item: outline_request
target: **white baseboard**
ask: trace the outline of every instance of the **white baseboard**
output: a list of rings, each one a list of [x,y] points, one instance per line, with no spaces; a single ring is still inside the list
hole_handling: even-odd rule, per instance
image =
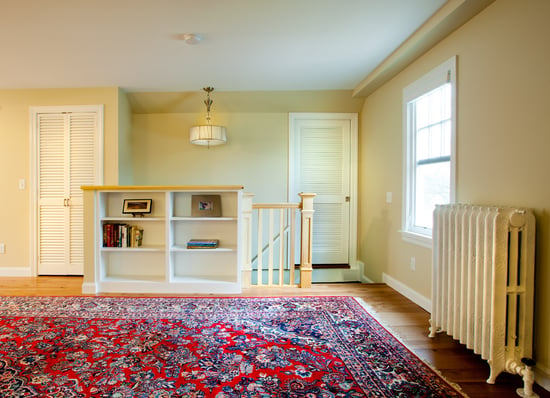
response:
[[[425,310],[431,313],[431,299],[428,298],[420,294],[403,283],[383,272],[383,282],[410,300],[421,307]]]
[[[360,282],[363,283],[367,284],[374,283],[374,281],[364,275],[365,264],[362,261],[358,260],[356,262],[356,266],[358,271],[359,279]]]
[[[30,267],[0,267],[0,276],[9,277],[29,277],[34,276],[32,272],[31,271]]]
[[[97,292],[96,285],[97,284],[88,282],[82,284],[82,293],[85,294],[96,294]]]
[[[312,282],[319,283],[344,282],[362,282],[362,278],[364,264],[359,261],[350,264],[350,268],[345,269],[343,268],[335,268],[331,269],[317,268],[313,270],[312,278]]]
[[[544,366],[537,364],[534,369],[535,375],[535,379],[536,383],[548,391],[550,391],[550,369],[549,369]]]

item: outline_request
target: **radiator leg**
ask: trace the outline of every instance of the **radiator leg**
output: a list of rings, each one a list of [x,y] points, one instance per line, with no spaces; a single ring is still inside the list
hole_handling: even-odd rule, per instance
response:
[[[430,332],[428,336],[430,338],[436,337],[435,336],[434,323],[432,319],[430,318],[429,322],[430,324],[430,329],[429,327]]]
[[[435,322],[431,319],[429,320],[430,324],[430,329],[429,327],[430,332],[428,336],[430,338],[434,338],[438,332],[442,331],[441,330],[435,326]]]
[[[495,384],[496,380],[496,379],[501,372],[502,374],[503,369],[498,369],[498,370],[492,365],[494,365],[493,361],[489,360],[487,361],[490,367],[490,373],[489,378],[485,381],[489,384]]]
[[[537,398],[540,396],[533,391],[534,378],[534,374],[533,367],[535,365],[535,361],[531,359],[527,358],[522,358],[522,365],[515,362],[510,363],[512,372],[509,373],[516,373],[523,377],[524,388],[518,388],[516,392],[520,397],[531,398]]]

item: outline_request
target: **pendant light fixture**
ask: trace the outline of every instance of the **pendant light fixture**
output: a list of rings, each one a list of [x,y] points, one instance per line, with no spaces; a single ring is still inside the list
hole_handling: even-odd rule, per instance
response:
[[[206,118],[207,124],[190,127],[190,142],[196,145],[207,146],[207,147],[225,144],[227,140],[226,135],[226,130],[225,126],[211,125],[211,107],[213,102],[209,94],[215,89],[212,87],[204,87],[203,90],[207,93],[207,97],[204,102],[207,111]]]

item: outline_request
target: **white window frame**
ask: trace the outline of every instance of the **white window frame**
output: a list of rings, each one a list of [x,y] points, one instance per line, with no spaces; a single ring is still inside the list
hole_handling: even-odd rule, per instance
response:
[[[455,202],[456,170],[456,55],[449,59],[403,89],[403,157],[403,205],[401,234],[403,239],[408,242],[431,248],[432,244],[432,229],[426,229],[421,231],[412,226],[412,216],[415,203],[415,172],[416,166],[415,149],[416,138],[415,131],[411,130],[412,122],[409,112],[409,103],[413,101],[446,83],[451,83],[451,139],[450,180],[450,202]]]

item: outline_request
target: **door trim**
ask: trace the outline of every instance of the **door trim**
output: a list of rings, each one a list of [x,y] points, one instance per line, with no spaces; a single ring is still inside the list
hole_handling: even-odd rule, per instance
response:
[[[30,205],[29,214],[29,272],[31,276],[38,276],[38,270],[38,192],[38,134],[37,115],[45,113],[64,113],[95,112],[97,115],[97,137],[96,141],[97,161],[96,167],[97,185],[102,185],[103,181],[104,149],[104,105],[70,105],[68,106],[33,106],[29,107],[30,138],[30,152],[29,189],[29,201]]]
[[[358,187],[358,113],[289,113],[289,152],[288,175],[288,201],[292,201],[294,185],[295,150],[294,145],[296,132],[295,129],[296,122],[302,120],[333,120],[342,119],[350,121],[350,203],[349,237],[348,248],[349,264],[352,269],[358,268],[357,257],[357,221]]]

